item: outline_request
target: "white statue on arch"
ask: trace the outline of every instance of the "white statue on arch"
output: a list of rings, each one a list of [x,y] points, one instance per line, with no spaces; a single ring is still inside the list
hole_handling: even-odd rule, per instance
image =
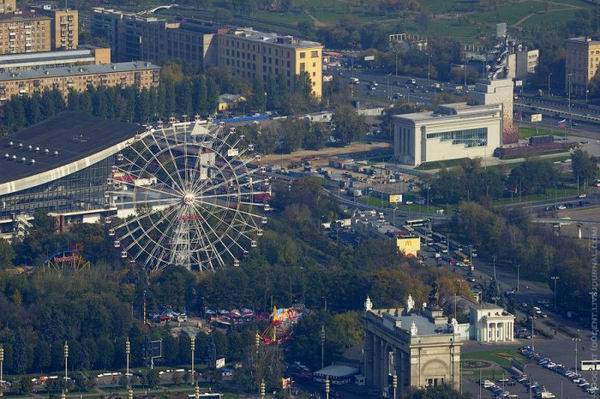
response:
[[[414,320],[413,319],[410,330],[411,336],[417,336],[418,333],[418,329]]]
[[[409,293],[406,303],[406,313],[408,314],[414,309],[415,303],[415,302],[411,295]]]
[[[373,305],[371,301],[369,296],[367,296],[367,297],[364,304],[365,308],[365,311],[371,311],[373,307]]]

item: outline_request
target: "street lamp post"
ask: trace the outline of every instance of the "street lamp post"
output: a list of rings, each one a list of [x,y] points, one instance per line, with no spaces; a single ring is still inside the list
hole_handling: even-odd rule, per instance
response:
[[[550,279],[553,280],[554,284],[554,309],[556,312],[557,306],[557,281],[561,279],[560,278],[559,276],[551,276]]]
[[[3,370],[4,354],[4,350],[3,346],[0,346],[0,397],[3,396]]]
[[[127,338],[125,343],[126,355],[126,370],[127,386],[130,387],[130,357],[131,347],[130,343],[129,338]]]
[[[64,349],[65,369],[65,378],[64,376],[65,383],[65,387],[66,387],[68,379],[68,364],[69,350],[68,343],[69,342],[65,341],[64,345]]]
[[[322,326],[320,335],[321,347],[321,368],[324,368],[324,353],[325,335],[325,328],[326,327]]]
[[[330,381],[328,377],[325,377],[325,389],[326,399],[329,399],[330,391]]]
[[[263,399],[265,398],[266,388],[264,379],[262,379],[260,385],[260,398]]]
[[[519,292],[520,290],[520,264],[517,264],[517,282],[516,291]]]
[[[577,337],[573,338],[572,339],[575,344],[575,373],[578,373],[578,344],[581,340],[581,338],[579,336],[579,330],[577,330]]]
[[[534,343],[534,320],[535,318],[532,314],[531,319],[531,346],[533,352],[535,350]]]
[[[393,398],[393,399],[397,399],[397,391],[398,381],[397,376],[395,373],[392,377]]]
[[[193,334],[190,338],[191,342],[191,380],[193,386],[195,382],[195,364],[194,366],[195,342],[196,338]]]
[[[550,87],[550,79],[552,75],[552,73],[549,73],[547,81],[547,88],[548,96],[552,95],[551,94]]]

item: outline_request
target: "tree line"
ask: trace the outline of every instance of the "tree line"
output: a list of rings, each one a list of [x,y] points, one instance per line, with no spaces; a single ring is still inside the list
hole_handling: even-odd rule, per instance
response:
[[[219,95],[225,93],[245,93],[249,100],[245,107],[247,111],[264,111],[268,109],[285,114],[292,114],[316,110],[316,101],[312,96],[310,79],[306,73],[296,77],[294,87],[290,89],[279,80],[273,78],[264,83],[258,80],[254,80],[251,87],[239,79],[233,77],[229,71],[213,72],[186,76],[179,66],[166,66],[158,87],[140,90],[134,86],[126,87],[89,87],[81,92],[70,90],[65,99],[59,90],[55,89],[36,92],[29,96],[14,95],[2,108],[5,123],[2,127],[6,133],[40,122],[65,110],[82,111],[102,118],[141,123],[152,122],[160,119],[165,120],[172,116],[186,115],[190,118],[197,114],[205,117],[215,115]]]
[[[569,183],[556,169],[551,160],[529,159],[508,171],[502,167],[485,168],[479,159],[469,159],[461,160],[457,167],[442,170],[431,179],[423,188],[429,190],[430,199],[433,203],[446,204],[454,204],[464,201],[485,201],[509,196],[516,197],[522,195],[545,193],[547,189],[561,187]],[[592,183],[598,174],[597,159],[590,156],[587,152],[577,149],[571,155],[572,176],[581,186]]]

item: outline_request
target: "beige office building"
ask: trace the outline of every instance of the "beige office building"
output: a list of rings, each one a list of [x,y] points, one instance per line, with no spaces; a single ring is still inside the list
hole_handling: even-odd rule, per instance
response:
[[[12,13],[16,11],[16,0],[0,0],[0,14]]]
[[[256,31],[250,28],[241,28],[221,31],[218,35],[218,65],[228,67],[237,75],[249,80],[255,77],[265,81],[273,77],[284,82],[289,89],[293,89],[296,75],[306,72],[310,78],[314,97],[318,99],[322,97],[322,54],[323,46],[319,43],[298,39],[294,37]]]
[[[141,89],[147,89],[158,85],[160,77],[160,67],[147,62],[129,62],[104,65],[91,65],[75,67],[43,68],[18,72],[8,72],[0,73],[0,103],[7,101],[14,95],[30,95],[37,91],[42,92],[46,90],[58,89],[66,97],[70,89],[81,93],[90,86],[97,87],[122,87],[135,86]]]
[[[42,15],[28,11],[20,11],[10,14],[4,14],[0,15],[0,54],[11,54],[50,51],[52,46],[51,35],[51,18],[47,16]]]
[[[47,67],[56,67],[75,66],[99,64],[111,64],[111,48],[87,47],[83,47],[76,50],[68,50],[45,52],[14,54],[0,55],[0,72],[5,72],[10,71],[14,72]]]
[[[566,45],[566,62],[565,67],[566,71],[565,82],[565,92],[569,92],[569,82],[571,86],[571,94],[577,96],[585,96],[589,83],[595,75],[600,64],[600,38],[584,37],[575,37],[567,40]]]

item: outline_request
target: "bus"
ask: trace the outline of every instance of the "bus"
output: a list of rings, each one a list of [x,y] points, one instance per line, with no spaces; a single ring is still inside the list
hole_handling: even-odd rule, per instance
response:
[[[580,366],[581,371],[596,371],[600,370],[600,359],[596,360],[582,360],[581,363],[581,368]]]
[[[426,218],[422,219],[417,219],[407,220],[405,223],[406,226],[417,227],[425,226],[429,224],[431,221],[430,219]]]

